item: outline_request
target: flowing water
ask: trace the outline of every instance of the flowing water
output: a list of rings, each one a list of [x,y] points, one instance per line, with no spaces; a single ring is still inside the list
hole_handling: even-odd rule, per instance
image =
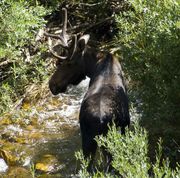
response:
[[[65,94],[60,94],[57,96],[52,96],[50,93],[47,98],[40,104],[30,104],[30,102],[25,102],[20,110],[19,110],[14,114],[7,114],[0,118],[0,134],[1,132],[0,141],[0,177],[6,178],[17,177],[27,178],[35,176],[34,174],[38,177],[70,177],[76,173],[77,169],[77,163],[74,155],[75,151],[79,151],[81,147],[80,133],[79,126],[78,117],[80,105],[85,92],[87,90],[89,79],[86,79],[77,86],[75,87],[70,87]]]

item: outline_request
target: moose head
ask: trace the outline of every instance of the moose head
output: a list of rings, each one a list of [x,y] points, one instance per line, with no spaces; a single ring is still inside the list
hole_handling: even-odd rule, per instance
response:
[[[63,28],[61,34],[59,35],[52,34],[46,33],[44,34],[48,37],[49,49],[50,51],[55,58],[57,58],[56,66],[56,70],[52,76],[49,82],[49,87],[52,93],[55,95],[62,92],[65,92],[68,85],[71,84],[76,85],[81,82],[85,78],[86,74],[85,73],[84,64],[83,60],[85,51],[86,51],[86,46],[90,37],[88,34],[84,35],[77,39],[77,35],[74,35],[70,37],[71,36],[67,34],[67,11],[64,7],[63,10]],[[63,54],[62,56],[58,55],[54,50],[53,52],[52,42],[51,38],[54,38],[60,40],[60,44],[59,45],[63,50]]]

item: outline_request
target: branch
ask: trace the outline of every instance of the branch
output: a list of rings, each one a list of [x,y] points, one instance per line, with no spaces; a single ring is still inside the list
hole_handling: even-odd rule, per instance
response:
[[[0,63],[0,68],[13,62],[11,61],[7,59],[7,60]]]
[[[72,27],[74,28],[68,29],[67,28],[67,32],[69,32],[74,31],[74,32],[78,31],[83,28],[85,28],[84,32],[85,31],[87,31],[104,23],[109,21],[114,20],[114,16],[113,16],[106,18],[98,22],[91,25],[88,24],[90,23],[86,23],[79,25]]]
[[[86,29],[86,31],[90,29],[98,26],[104,23],[109,21],[114,20],[114,16],[110,16],[112,17],[108,17],[96,23],[91,25],[91,26]]]
[[[97,3],[90,4],[88,3],[78,3],[78,5],[81,5],[89,7],[97,6],[98,5],[103,4],[103,2],[99,2]]]

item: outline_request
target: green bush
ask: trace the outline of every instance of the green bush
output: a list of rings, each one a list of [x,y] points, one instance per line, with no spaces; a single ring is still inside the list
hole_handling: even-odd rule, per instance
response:
[[[13,59],[18,57],[22,55],[22,49],[25,45],[29,45],[29,46],[33,43],[35,34],[38,29],[45,23],[44,19],[42,17],[46,14],[46,10],[41,6],[30,6],[28,2],[29,1],[18,1],[8,0],[4,0],[0,2],[0,21],[1,25],[0,30],[0,39],[2,39],[0,42],[0,58],[8,58]]]
[[[44,61],[41,58],[39,53],[32,54],[29,63],[26,60],[25,50],[32,48],[36,45],[35,39],[35,35],[39,29],[43,27],[46,22],[43,17],[49,12],[44,7],[37,5],[34,6],[30,5],[31,1],[19,0],[20,1],[8,0],[4,0],[0,2],[0,40],[0,64],[7,61],[7,68],[1,68],[4,67],[0,65],[0,75],[4,75],[6,75],[6,80],[1,80],[1,76],[0,77],[0,97],[1,103],[0,110],[0,114],[8,109],[12,108],[13,103],[23,95],[25,90],[25,86],[29,85],[35,81],[40,81],[47,74],[46,65]],[[38,50],[43,49],[43,46],[38,46]]]
[[[133,85],[132,90],[137,90],[139,99],[142,100],[145,113],[151,115],[151,117],[159,117],[159,115],[167,119],[178,118],[180,115],[180,111],[178,107],[180,103],[180,93],[179,95],[180,87],[180,62],[179,58],[180,54],[180,42],[179,38],[180,32],[180,23],[179,19],[180,9],[180,5],[178,0],[153,0],[149,1],[145,0],[129,0],[129,5],[130,7],[128,11],[120,13],[116,18],[119,31],[115,46],[120,47],[120,54],[122,55],[124,67],[127,73],[133,81]]]
[[[155,164],[151,162],[148,156],[148,141],[147,134],[146,130],[141,127],[136,123],[133,131],[127,131],[125,136],[122,136],[114,126],[110,129],[106,137],[100,136],[96,138],[99,148],[103,146],[107,149],[108,152],[112,154],[113,159],[112,164],[114,171],[110,173],[106,173],[105,171],[101,169],[97,166],[95,172],[91,174],[86,171],[88,165],[88,161],[84,159],[81,152],[76,152],[76,156],[81,162],[81,168],[79,172],[79,176],[83,178],[88,177],[98,178],[100,177],[104,178],[105,177],[109,178],[112,177],[119,177],[119,175],[126,178],[148,178],[152,177],[159,178],[177,178],[180,174],[180,169],[179,164],[174,171],[170,168],[168,159],[162,159],[162,139],[158,143],[158,149],[156,153],[156,159]],[[102,166],[105,162],[101,161]],[[102,156],[100,159],[103,160]]]

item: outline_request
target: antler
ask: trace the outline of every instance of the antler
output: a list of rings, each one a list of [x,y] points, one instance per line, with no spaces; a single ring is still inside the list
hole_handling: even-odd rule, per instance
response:
[[[67,30],[67,9],[64,8],[62,9],[63,13],[63,21],[64,19],[63,23],[63,27],[62,34],[64,45],[68,46],[68,39],[69,37],[66,32]]]
[[[61,60],[67,59],[69,56],[69,59],[71,59],[75,51],[77,43],[77,39],[76,35],[73,36],[70,45],[68,43],[69,39],[69,35],[67,33],[67,9],[64,8],[62,9],[63,13],[62,19],[63,21],[63,26],[62,31],[59,35],[51,34],[46,32],[44,33],[48,38],[48,42],[49,50],[52,54],[55,57]],[[61,41],[60,46],[65,49],[67,55],[65,56],[60,56],[56,53],[53,50],[52,42],[51,38],[58,39]]]

